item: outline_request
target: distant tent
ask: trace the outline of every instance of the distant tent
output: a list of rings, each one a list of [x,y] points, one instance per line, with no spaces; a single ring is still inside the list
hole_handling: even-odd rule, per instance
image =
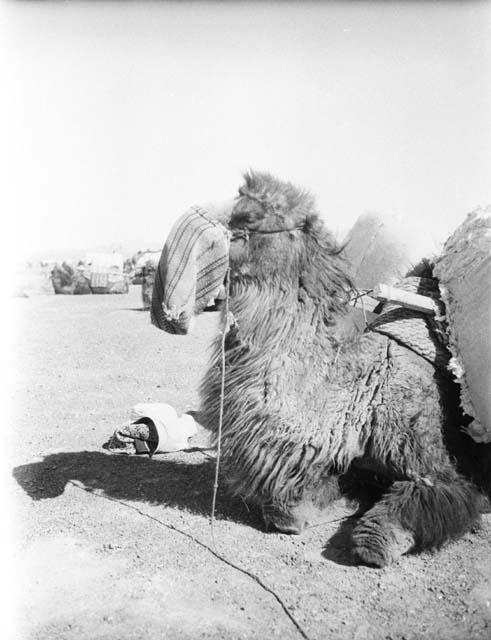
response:
[[[90,287],[93,293],[127,293],[129,288],[127,279],[124,273],[124,260],[121,254],[115,252],[113,253],[96,253],[87,255],[85,261],[86,269],[90,274]]]

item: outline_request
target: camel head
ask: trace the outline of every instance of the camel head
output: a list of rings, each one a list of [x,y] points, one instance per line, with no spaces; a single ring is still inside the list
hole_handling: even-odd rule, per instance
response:
[[[229,221],[231,236],[229,259],[232,279],[261,281],[269,287],[279,287],[283,290],[288,289],[297,295],[300,301],[310,298],[336,307],[345,302],[352,288],[341,253],[341,249],[327,229],[316,211],[314,199],[310,193],[287,182],[276,179],[268,173],[248,172],[245,176]]]
[[[155,280],[151,310],[152,322],[159,328],[171,333],[187,334],[192,316],[203,311],[207,303],[218,295],[229,266],[232,293],[236,282],[242,287],[250,285],[270,288],[272,305],[277,292],[289,296],[292,301],[306,302],[310,300],[334,312],[345,306],[351,290],[351,285],[340,249],[316,211],[313,197],[305,190],[275,178],[269,174],[252,171],[244,175],[244,182],[226,220],[217,221],[206,209],[194,207],[177,221],[168,238],[160,259]]]

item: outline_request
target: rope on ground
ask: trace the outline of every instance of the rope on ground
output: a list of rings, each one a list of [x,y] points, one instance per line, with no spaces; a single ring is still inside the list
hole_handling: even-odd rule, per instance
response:
[[[224,397],[225,385],[225,342],[229,327],[229,303],[230,281],[230,269],[228,269],[225,279],[225,306],[224,321],[221,339],[221,387],[220,394],[219,417],[217,440],[217,448],[214,483],[210,524],[213,546],[216,547],[214,533],[214,526],[216,502],[219,480],[219,473],[221,450],[221,443],[223,420]]]
[[[302,637],[306,640],[311,640],[299,623],[292,614],[281,598],[272,588],[267,585],[254,573],[238,565],[231,561],[211,547],[191,534],[171,524],[164,522],[133,505],[118,499],[99,493],[90,490],[70,479],[68,483],[80,490],[90,494],[90,495],[113,502],[135,511],[140,515],[152,520],[160,525],[189,539],[199,546],[206,550],[220,561],[250,578],[254,581],[265,591],[272,595]]]
[[[320,522],[312,525],[308,525],[305,529],[310,529],[319,528],[319,527],[338,522],[345,520],[346,520],[347,516],[343,516],[338,518],[337,518]]]

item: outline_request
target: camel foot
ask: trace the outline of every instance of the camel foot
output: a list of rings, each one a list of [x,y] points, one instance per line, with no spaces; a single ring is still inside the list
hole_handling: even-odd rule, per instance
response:
[[[409,551],[414,545],[414,538],[412,534],[398,525],[390,522],[365,517],[358,522],[352,531],[352,546],[351,557],[354,564],[363,564],[380,568],[387,566]]]

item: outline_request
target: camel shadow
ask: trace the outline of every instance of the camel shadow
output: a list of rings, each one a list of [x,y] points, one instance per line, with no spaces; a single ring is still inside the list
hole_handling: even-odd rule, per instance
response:
[[[99,492],[111,499],[172,507],[190,513],[208,518],[211,511],[215,469],[214,460],[202,458],[197,452],[203,449],[197,448],[178,453],[179,459],[173,453],[166,456],[156,456],[150,459],[145,455],[122,455],[91,451],[53,453],[45,456],[42,460],[14,467],[12,474],[19,485],[33,501],[55,499],[63,494],[68,484],[76,483],[88,492]],[[228,495],[224,487],[219,485],[215,513],[217,519],[242,524],[263,532],[267,535],[275,535],[274,531],[267,533],[259,510],[248,506],[241,500]],[[344,519],[337,530],[327,542],[322,552],[324,558],[339,565],[353,566],[350,555],[349,542],[357,513]]]
[[[48,455],[41,461],[26,464],[13,468],[13,477],[30,498],[36,501],[56,498],[63,494],[67,485],[74,482],[82,485],[86,491],[101,491],[105,496],[115,499],[142,502],[154,505],[165,505],[206,517],[210,517],[212,501],[215,467],[211,460],[188,462],[160,456],[150,459],[145,455],[136,456],[116,455],[93,451],[55,453]],[[257,529],[265,530],[257,510],[250,509],[240,500],[229,496],[219,486],[215,518],[234,521]]]
[[[350,544],[352,532],[356,519],[353,515],[343,520],[336,531],[327,542],[324,547],[321,554],[324,558],[336,564],[344,566],[355,566],[356,563],[352,562]]]

